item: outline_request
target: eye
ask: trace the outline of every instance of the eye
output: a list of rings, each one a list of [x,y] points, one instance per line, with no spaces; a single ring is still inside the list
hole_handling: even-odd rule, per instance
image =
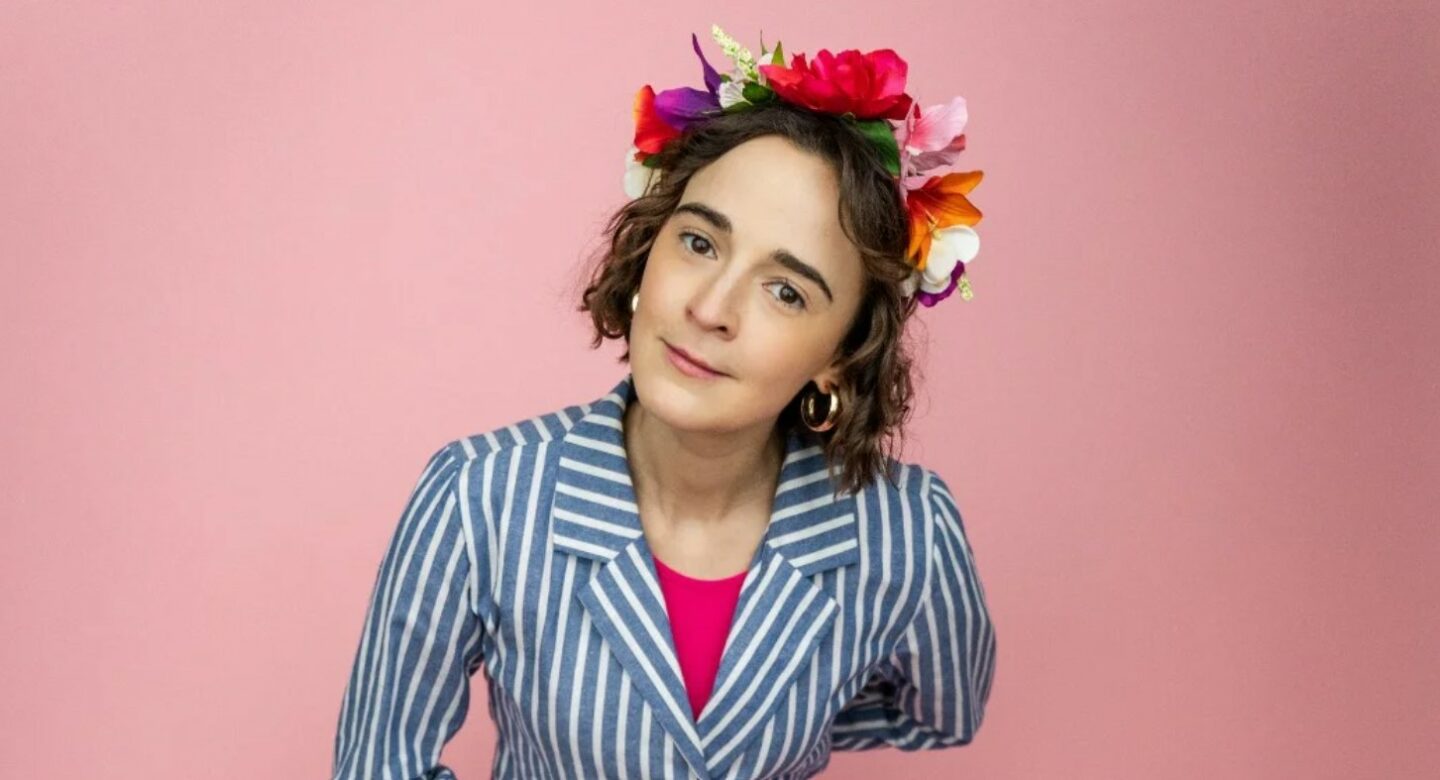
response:
[[[703,235],[687,230],[682,230],[679,234],[679,238],[689,252],[703,256],[711,256],[714,249],[713,243]],[[801,310],[808,308],[804,298],[797,288],[785,281],[777,281],[769,284],[777,285],[781,291],[775,298],[786,308]],[[693,243],[686,239],[694,239]]]
[[[695,244],[687,244],[687,249],[703,256],[708,256],[713,248],[713,244],[708,239],[701,235],[690,231],[682,231],[679,235],[683,244],[687,238],[692,238],[697,239],[701,247],[698,251],[694,248]]]
[[[784,306],[798,310],[804,310],[807,306],[804,298],[795,287],[786,282],[780,281],[771,284],[778,285],[782,293],[776,297]],[[789,291],[789,296],[785,295],[785,291]]]

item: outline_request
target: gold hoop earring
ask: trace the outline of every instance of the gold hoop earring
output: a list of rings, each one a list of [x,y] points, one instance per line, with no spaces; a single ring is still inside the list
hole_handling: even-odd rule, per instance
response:
[[[632,297],[630,303],[630,309],[633,314],[638,310],[639,293],[637,290]]]
[[[817,432],[823,432],[834,427],[842,406],[842,400],[837,387],[836,392],[827,394],[819,392],[817,387],[817,392],[808,393],[802,398],[801,413],[802,422],[811,430]],[[824,420],[818,423],[814,422],[816,415],[816,395],[826,395],[828,399],[828,408]]]

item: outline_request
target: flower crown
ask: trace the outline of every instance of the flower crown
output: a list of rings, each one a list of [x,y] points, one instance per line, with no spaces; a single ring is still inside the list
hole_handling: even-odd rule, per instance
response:
[[[803,54],[795,54],[787,68],[779,40],[773,52],[766,50],[761,34],[761,64],[740,44],[713,24],[712,35],[735,65],[729,73],[720,74],[707,62],[694,33],[691,42],[703,68],[705,90],[681,87],[655,93],[650,85],[643,86],[634,97],[635,137],[626,157],[625,192],[632,199],[646,194],[658,179],[656,153],[690,126],[720,114],[742,112],[777,100],[848,119],[875,146],[893,177],[908,214],[910,238],[906,258],[915,269],[904,284],[904,293],[930,308],[958,288],[964,301],[973,298],[965,268],[978,253],[979,237],[973,227],[983,215],[965,196],[981,181],[982,171],[929,173],[953,164],[965,145],[966,102],[961,96],[923,111],[904,90],[908,64],[889,48],[865,53],[850,49],[834,55],[822,48],[809,64]]]

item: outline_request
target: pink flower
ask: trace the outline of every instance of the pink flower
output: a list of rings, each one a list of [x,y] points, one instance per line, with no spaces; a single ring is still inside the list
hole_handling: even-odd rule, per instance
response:
[[[947,104],[931,106],[923,112],[918,104],[914,105],[897,134],[902,157],[902,171],[906,178],[906,190],[920,186],[929,177],[918,177],[912,181],[910,177],[914,174],[953,164],[965,147],[964,127],[969,117],[964,97],[956,97]]]

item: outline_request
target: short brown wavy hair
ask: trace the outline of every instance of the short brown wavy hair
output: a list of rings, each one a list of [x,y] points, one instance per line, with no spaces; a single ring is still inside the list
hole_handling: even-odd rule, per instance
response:
[[[909,220],[896,181],[869,140],[843,118],[778,102],[737,113],[726,113],[697,124],[666,144],[658,156],[658,178],[646,194],[625,204],[609,218],[604,232],[609,244],[596,253],[578,311],[590,313],[594,328],[593,349],[608,339],[624,339],[627,347],[619,362],[629,361],[630,299],[639,286],[652,244],[679,201],[691,176],[741,143],[764,135],[779,135],[830,163],[839,180],[839,221],[847,237],[858,248],[865,270],[864,297],[842,345],[841,386],[842,408],[835,426],[822,434],[812,431],[800,420],[799,405],[811,382],[787,404],[776,424],[783,434],[798,433],[807,443],[821,445],[838,488],[854,493],[882,472],[893,485],[896,475],[890,464],[903,445],[904,424],[911,414],[914,365],[904,327],[917,307],[914,296],[904,296],[901,284],[914,269],[905,259],[909,238]]]

